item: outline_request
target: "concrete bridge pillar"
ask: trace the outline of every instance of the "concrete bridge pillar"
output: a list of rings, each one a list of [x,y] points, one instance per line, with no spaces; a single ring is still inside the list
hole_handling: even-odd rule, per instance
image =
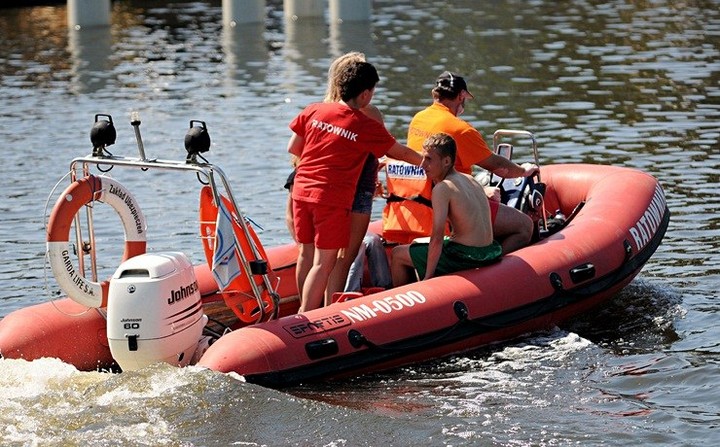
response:
[[[371,7],[372,0],[329,0],[329,13],[331,23],[350,21],[369,21],[371,14]]]
[[[369,20],[371,13],[371,4],[372,0],[283,0],[284,16],[292,20],[309,17],[323,17],[326,3],[329,1],[329,13],[331,22],[356,21],[364,21]],[[111,0],[67,0],[68,20],[68,26],[77,29],[96,26],[108,26],[110,22],[110,12]],[[222,0],[223,20],[224,25],[234,26],[240,23],[256,23],[265,21],[265,0]]]
[[[78,29],[87,27],[106,26],[110,26],[110,0],[68,0],[67,4],[68,24],[69,28]]]
[[[238,24],[251,23],[260,23],[264,22],[266,14],[265,10],[266,0],[222,0],[223,22],[224,26],[234,26]]]
[[[293,19],[312,17],[323,17],[325,6],[325,0],[283,0],[284,16],[287,19]]]

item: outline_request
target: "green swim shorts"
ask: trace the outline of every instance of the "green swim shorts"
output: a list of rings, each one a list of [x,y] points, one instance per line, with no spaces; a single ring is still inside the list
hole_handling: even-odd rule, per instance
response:
[[[482,247],[474,247],[466,246],[445,238],[441,255],[435,273],[436,276],[479,267],[493,263],[499,260],[502,253],[502,248],[495,240],[489,245]],[[428,243],[413,243],[409,248],[410,255],[415,268],[417,271],[420,279],[424,278],[427,265]]]

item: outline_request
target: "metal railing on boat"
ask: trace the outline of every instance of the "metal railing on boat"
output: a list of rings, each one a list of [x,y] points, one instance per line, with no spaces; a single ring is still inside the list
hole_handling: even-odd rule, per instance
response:
[[[255,260],[265,260],[251,235],[248,225],[238,206],[226,175],[220,167],[209,162],[200,154],[209,150],[210,141],[204,121],[190,120],[190,128],[186,137],[185,144],[188,155],[185,161],[147,158],[139,129],[141,121],[135,111],[131,117],[131,124],[134,128],[139,154],[138,158],[113,155],[107,150],[107,146],[114,143],[115,133],[110,115],[97,114],[91,138],[94,146],[92,154],[74,158],[70,164],[70,180],[74,182],[91,174],[91,166],[95,165],[100,172],[107,172],[114,167],[123,167],[140,169],[144,171],[153,170],[195,172],[200,182],[211,187],[214,202],[219,205],[222,200],[219,184],[236,212],[233,221],[245,235]],[[86,207],[89,243],[83,242],[79,212],[75,217],[76,240],[81,248],[78,257],[80,272],[86,272],[83,254],[90,255],[90,267],[93,281],[98,281],[94,231],[91,207]],[[260,286],[252,279],[249,283],[259,309],[257,322],[263,321],[267,317]],[[277,316],[279,298],[267,272],[260,274],[264,288],[269,292],[275,302],[273,318]],[[251,262],[241,248],[237,250],[238,258],[244,272],[254,272]],[[109,132],[111,140],[94,135],[97,126],[101,132]],[[233,231],[236,247],[240,247],[237,234]],[[201,131],[197,132],[198,123],[202,125]],[[195,137],[199,134],[201,138],[190,138],[191,134]],[[106,118],[102,123],[100,117]],[[209,237],[201,234],[200,237]]]

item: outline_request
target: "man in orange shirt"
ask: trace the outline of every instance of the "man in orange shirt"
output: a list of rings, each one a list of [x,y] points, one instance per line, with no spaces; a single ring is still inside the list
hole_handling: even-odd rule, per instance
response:
[[[477,129],[458,116],[463,113],[466,99],[475,98],[469,91],[465,79],[455,73],[445,71],[438,78],[432,91],[433,103],[413,117],[409,127],[407,145],[418,152],[422,151],[422,144],[431,135],[443,133],[450,135],[457,144],[455,168],[458,172],[471,174],[472,166],[476,165],[504,178],[527,177],[539,171],[537,166],[527,163],[522,166],[492,152]],[[392,194],[384,213],[384,235],[387,240],[406,243],[415,237],[427,236],[432,228],[432,210],[428,206],[431,196],[432,185],[422,172],[388,161],[388,184]],[[528,245],[533,233],[533,223],[530,217],[514,208],[500,204],[495,190],[489,192],[494,235],[501,243],[504,254]],[[403,238],[403,232],[410,235]],[[394,177],[395,172],[402,174]]]

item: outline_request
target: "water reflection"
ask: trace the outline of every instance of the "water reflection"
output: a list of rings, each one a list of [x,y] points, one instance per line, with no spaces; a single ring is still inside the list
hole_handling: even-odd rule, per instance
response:
[[[351,51],[358,51],[364,53],[371,62],[377,54],[375,43],[376,36],[372,31],[371,23],[367,21],[355,21],[349,22],[335,21],[330,24],[329,34],[330,38],[329,52],[332,56],[336,57]]]
[[[64,82],[64,77],[68,67],[68,59],[65,50],[65,8],[40,7],[36,8],[22,8],[3,10],[0,14],[0,78],[4,95],[21,95],[17,89],[40,87],[45,88],[52,88],[55,81]]]
[[[264,23],[240,23],[235,26],[224,26],[222,30],[222,49],[225,56],[226,71],[228,79],[250,83],[264,83],[267,75],[267,66],[270,56],[264,35],[265,27]]]
[[[327,38],[328,40],[327,27],[323,18],[310,17],[296,20],[286,19],[285,24],[285,35],[284,58],[289,62],[282,67],[285,71],[284,76],[289,82],[288,88],[289,92],[300,92],[312,95],[316,101],[321,93],[306,89],[305,85],[317,85],[318,79],[323,80],[326,76],[328,63]]]
[[[81,30],[68,30],[68,47],[72,60],[71,73],[72,85],[70,89],[75,93],[92,93],[105,88],[108,83],[109,76],[113,67],[110,59],[112,52],[112,41],[110,27],[88,27]]]

